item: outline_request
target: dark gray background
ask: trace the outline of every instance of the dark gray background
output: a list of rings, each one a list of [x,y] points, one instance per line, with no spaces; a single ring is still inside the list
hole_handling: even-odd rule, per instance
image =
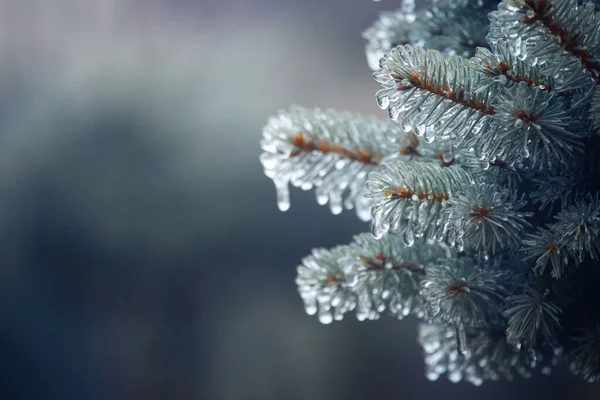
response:
[[[360,33],[374,21],[380,10],[396,6],[392,0],[375,3],[365,0],[138,0],[0,0],[0,353],[0,399],[357,399],[380,398],[415,399],[596,399],[600,394],[598,386],[584,384],[563,371],[526,381],[491,383],[479,388],[468,385],[426,381],[414,320],[397,321],[391,318],[358,324],[353,318],[327,327],[305,314],[294,281],[296,264],[314,247],[347,243],[353,234],[369,229],[350,213],[335,216],[316,204],[312,193],[293,192],[290,212],[277,212],[273,184],[263,176],[258,159],[261,130],[269,115],[293,103],[385,115],[375,107],[374,94],[377,88],[366,65]]]

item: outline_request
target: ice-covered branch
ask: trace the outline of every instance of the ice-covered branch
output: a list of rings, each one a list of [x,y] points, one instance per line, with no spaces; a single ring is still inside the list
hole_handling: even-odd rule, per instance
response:
[[[511,39],[510,44],[513,52],[519,57],[535,60],[546,73],[568,82],[572,79],[576,81],[583,78],[585,69],[598,80],[600,72],[600,64],[598,60],[600,49],[599,23],[594,3],[579,4],[577,0],[504,0],[499,4],[498,9],[490,14],[491,23],[488,38],[493,45],[499,40]]]
[[[364,183],[369,172],[374,170],[385,156],[399,154],[402,150],[414,145],[409,136],[394,124],[373,118],[327,110],[314,109],[310,110],[295,106],[288,111],[281,111],[278,116],[271,118],[263,131],[261,146],[264,152],[260,157],[266,173],[276,184],[279,208],[283,211],[287,210],[290,204],[288,187],[289,183],[304,190],[315,188],[318,204],[329,204],[334,215],[340,213],[343,208],[356,208],[357,215],[364,220],[369,220],[369,203],[364,197]]]
[[[304,259],[298,270],[297,285],[308,315],[318,313],[320,322],[327,323],[342,319],[345,313],[355,310],[358,320],[377,319],[384,310],[400,318],[412,313],[423,317],[424,300],[419,293],[420,282],[427,274],[428,267],[440,258],[450,256],[448,249],[436,244],[427,244],[419,240],[411,247],[405,245],[398,235],[388,235],[380,240],[375,240],[369,233],[357,235],[349,245],[336,247],[330,250],[318,249]]]
[[[507,299],[508,307],[504,312],[504,316],[508,319],[507,338],[509,343],[519,348],[524,347],[529,351],[532,358],[536,359],[536,346],[541,338],[548,343],[556,344],[557,340],[557,332],[560,327],[560,323],[559,318],[562,311],[558,306],[548,299],[548,292],[541,292],[528,286],[524,286],[523,293],[512,296]]]
[[[436,238],[443,227],[442,211],[447,207],[448,200],[453,193],[462,187],[474,183],[471,175],[461,168],[453,166],[445,167],[435,164],[412,161],[408,163],[398,162],[385,162],[380,169],[370,174],[367,183],[368,195],[372,200],[372,221],[373,235],[378,238],[388,231],[395,232],[402,232],[406,242],[409,246],[416,237]]]
[[[429,307],[429,318],[433,321],[460,327],[481,327],[501,323],[503,310],[506,296],[510,294],[515,282],[515,274],[502,267],[498,260],[491,263],[480,262],[470,257],[443,259],[428,269],[428,273],[421,285],[421,293],[424,297]]]

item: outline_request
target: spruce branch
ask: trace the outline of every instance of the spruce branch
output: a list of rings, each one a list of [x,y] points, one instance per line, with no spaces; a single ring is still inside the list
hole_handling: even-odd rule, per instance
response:
[[[586,196],[586,200],[581,200],[570,206],[565,208],[555,216],[555,222],[548,224],[547,228],[540,227],[535,234],[528,234],[527,238],[523,240],[523,249],[527,254],[526,260],[536,259],[535,271],[539,276],[545,272],[548,262],[552,265],[551,274],[554,278],[559,279],[563,276],[568,265],[577,266],[586,259],[599,260],[600,254],[600,202],[597,197]]]
[[[493,117],[496,123],[504,128],[497,131],[493,140],[487,140],[479,145],[479,152],[487,157],[495,155],[510,164],[529,159],[532,168],[550,167],[560,162],[567,165],[576,153],[583,152],[583,140],[588,134],[579,121],[569,113],[569,106],[564,99],[521,82],[511,90],[505,90],[500,93],[497,99],[496,113]],[[477,146],[481,139],[475,138],[471,143]]]
[[[301,265],[297,267],[298,274],[296,281],[299,293],[304,302],[306,312],[310,315],[318,314],[319,321],[324,324],[330,323],[334,320],[341,320],[344,314],[356,308],[356,295],[348,286],[348,280],[338,260],[345,255],[345,250],[341,245],[332,249],[314,249],[311,255],[303,259]]]
[[[591,122],[592,129],[596,134],[600,133],[600,86],[596,85],[594,89],[590,106],[589,111],[589,118]]]
[[[327,110],[314,109],[310,110],[295,106],[288,111],[281,111],[278,116],[271,118],[263,131],[261,146],[264,151],[260,158],[265,170],[265,174],[274,181],[277,191],[279,209],[285,211],[290,207],[288,184],[307,190],[315,188],[318,204],[329,203],[332,213],[339,214],[343,208],[350,209],[355,208],[358,216],[365,221],[369,219],[369,203],[364,197],[364,183],[369,172],[374,170],[386,156],[398,154],[404,149],[412,145],[411,138],[394,124],[373,118]]]
[[[487,76],[489,80],[489,85],[505,86],[512,85],[516,83],[525,82],[527,85],[536,87],[541,90],[546,91],[554,91],[558,93],[562,93],[572,90],[571,86],[560,85],[556,84],[552,76],[544,76],[540,70],[524,60],[519,59],[510,50],[503,41],[499,41],[495,47],[495,52],[483,47],[478,48],[476,53],[470,61],[473,68]]]
[[[466,336],[469,346],[468,354],[460,355],[458,349],[456,332],[443,324],[430,324],[420,323],[418,329],[418,340],[425,353],[426,377],[430,380],[437,380],[442,374],[446,374],[451,382],[466,381],[478,386],[485,381],[496,381],[501,379],[512,380],[517,376],[527,378],[531,377],[531,366],[526,356],[521,352],[508,345],[503,329],[496,328],[488,330],[467,329]]]
[[[371,220],[372,234],[357,235],[349,245],[315,250],[298,267],[297,285],[307,311],[326,323],[342,319],[344,314],[355,310],[358,320],[377,319],[385,312],[399,318],[412,314],[429,322],[420,326],[419,340],[425,352],[428,378],[436,379],[445,372],[453,382],[464,380],[480,385],[483,381],[529,376],[535,367],[547,374],[568,355],[572,372],[591,382],[600,380],[597,295],[600,254],[600,135],[600,19],[596,3],[576,0],[503,0],[491,14],[487,42],[483,40],[484,13],[493,6],[492,0],[432,0],[428,11],[417,11],[412,0],[399,10],[381,14],[380,19],[363,34],[367,41],[366,53],[376,81],[382,86],[376,96],[379,107],[386,109],[393,122],[388,123],[350,114],[294,108],[271,119],[263,133],[263,163],[266,174],[276,182],[281,209],[289,207],[288,183],[306,190],[315,187],[319,203],[329,203],[334,213],[353,207],[362,219]]]
[[[419,292],[420,282],[427,274],[428,266],[451,254],[447,248],[437,244],[428,244],[420,240],[410,247],[405,245],[400,237],[390,234],[379,240],[375,240],[369,233],[355,236],[349,245],[335,247],[331,249],[315,249],[310,256],[304,258],[298,269],[297,283],[299,292],[305,304],[306,312],[311,315],[318,314],[320,322],[327,324],[335,320],[341,320],[346,312],[356,310],[357,320],[376,319],[386,310],[400,319],[409,314],[423,316],[424,301]]]
[[[579,330],[571,339],[574,345],[568,354],[570,361],[569,367],[572,372],[577,375],[581,375],[583,379],[589,382],[600,382],[600,323],[597,323],[593,326]]]
[[[373,25],[363,32],[362,36],[367,40],[365,51],[369,67],[375,71],[379,70],[379,62],[381,58],[391,51],[395,47],[413,43],[413,36],[412,34],[413,26],[416,16],[413,10],[400,9],[395,11],[381,13],[378,19]]]
[[[453,166],[445,167],[431,163],[424,163],[413,161],[407,163],[394,161],[383,164],[380,169],[370,174],[366,184],[369,191],[367,196],[372,199],[372,229],[374,237],[381,238],[385,232],[402,232],[407,245],[413,244],[415,237],[436,238],[443,227],[442,212],[447,205],[448,200],[456,190],[473,182],[473,178],[462,168]]]
[[[546,229],[539,227],[536,233],[530,234],[523,240],[524,247],[521,249],[528,254],[523,261],[535,260],[535,265],[534,270],[537,275],[543,275],[550,263],[550,271],[552,277],[559,279],[564,275],[565,270],[569,263],[569,252],[558,233],[551,229]]]
[[[582,262],[587,257],[596,260],[600,260],[600,200],[597,195],[593,197],[588,196],[587,201],[581,201],[577,202],[569,208],[562,211],[556,217],[557,222],[551,225],[552,229],[559,235],[564,246],[572,253],[578,262]]]
[[[537,358],[536,351],[536,346],[540,338],[551,344],[557,344],[557,332],[560,327],[560,322],[559,318],[562,311],[558,306],[548,299],[549,290],[541,292],[528,286],[524,286],[522,293],[507,298],[508,307],[503,314],[508,320],[507,337],[509,343],[519,348],[523,347],[527,349],[533,359]]]
[[[359,320],[378,318],[381,312],[387,309],[389,313],[400,318],[412,314],[422,317],[424,313],[424,302],[419,293],[419,285],[422,279],[426,276],[429,265],[450,254],[449,250],[438,244],[427,244],[422,241],[416,241],[413,246],[407,246],[399,235],[387,235],[379,240],[374,239],[371,234],[366,233],[354,237],[352,243],[346,248],[345,255],[340,261],[344,266],[349,282],[349,287],[356,293],[357,303],[356,315]]]
[[[380,107],[388,110],[391,120],[398,120],[406,131],[417,127],[417,134],[424,133],[423,128],[435,124],[436,136],[442,137],[454,134],[461,138],[469,136],[473,131],[482,129],[482,125],[488,125],[488,117],[496,113],[490,101],[495,94],[490,91],[477,91],[483,76],[471,68],[467,60],[456,56],[447,59],[438,51],[424,49],[407,45],[396,48],[381,61],[381,71],[373,73],[374,79],[384,87],[377,92],[377,100]]]
[[[463,257],[451,259],[444,259],[429,268],[427,276],[423,280],[421,286],[421,294],[425,299],[429,307],[429,319],[434,322],[441,322],[455,326],[473,328],[499,324],[502,320],[501,313],[503,309],[506,296],[510,293],[514,283],[514,275],[502,268],[497,260],[483,264],[470,257]]]
[[[442,2],[438,2],[429,10],[415,11],[414,7],[406,7],[390,12],[382,12],[376,22],[363,33],[363,37],[367,40],[366,49],[367,60],[370,68],[375,71],[380,69],[379,60],[397,46],[403,46],[407,44],[438,50],[447,56],[458,55],[469,57],[473,55],[478,47],[487,47],[486,35],[487,31],[487,14],[496,7],[496,1],[462,0],[447,0]]]
[[[522,82],[511,88],[487,84],[490,78],[474,63],[458,57],[445,58],[437,51],[411,47],[407,45],[395,49],[381,61],[382,70],[372,75],[384,87],[377,94],[378,105],[383,108],[387,108],[391,118],[400,121],[405,130],[415,127],[417,134],[433,137],[453,137],[455,147],[472,148],[478,156],[493,161],[499,160],[512,166],[530,158],[534,168],[565,161],[576,152],[581,150],[583,139],[588,133],[580,128],[579,120],[568,114],[569,106],[564,99]]]
[[[449,244],[464,240],[475,250],[480,251],[485,254],[493,254],[504,248],[515,248],[519,246],[522,231],[531,225],[526,220],[532,213],[520,211],[526,204],[523,196],[519,196],[515,189],[505,188],[500,188],[496,185],[485,183],[475,185],[468,185],[448,200],[448,206],[444,211],[446,218],[445,233]]]
[[[465,57],[471,57],[478,47],[487,47],[486,35],[487,31],[487,14],[496,7],[496,1],[457,0],[448,0],[443,2],[439,2],[430,9],[423,12],[422,16],[418,15],[420,24],[415,24],[413,31],[415,39],[411,43],[425,48],[438,50],[448,56],[456,54]]]
[[[499,40],[509,40],[512,51],[523,59],[536,60],[549,76],[555,76],[564,82],[571,82],[573,88],[589,88],[581,82],[586,75],[583,71],[588,71],[590,76],[598,79],[600,72],[598,58],[600,54],[599,26],[594,3],[581,5],[575,0],[503,0],[498,6],[498,10],[489,14],[491,23],[488,38],[493,47]]]
[[[539,204],[540,210],[547,210],[551,212],[558,207],[561,209],[570,206],[579,196],[579,189],[581,184],[579,174],[569,169],[570,170],[563,170],[558,173],[554,171],[532,176],[529,180],[534,184],[534,189],[531,194],[531,199],[534,204]]]

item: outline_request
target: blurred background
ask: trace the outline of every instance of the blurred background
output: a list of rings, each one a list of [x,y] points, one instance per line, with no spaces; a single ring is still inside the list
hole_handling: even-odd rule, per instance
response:
[[[365,61],[361,32],[377,18],[379,11],[399,6],[398,1],[333,0],[0,0],[0,317],[0,399],[365,399],[372,398],[425,399],[598,399],[600,387],[582,382],[564,371],[528,380],[473,385],[426,381],[414,320],[397,321],[391,318],[359,323],[352,318],[326,327],[305,313],[294,282],[297,263],[315,247],[347,243],[352,235],[369,229],[350,213],[334,216],[315,202],[313,193],[292,192],[292,209],[286,213],[277,212],[273,184],[263,175],[259,160],[261,130],[269,116],[293,103],[309,107],[321,106],[381,115],[373,99],[377,88]]]

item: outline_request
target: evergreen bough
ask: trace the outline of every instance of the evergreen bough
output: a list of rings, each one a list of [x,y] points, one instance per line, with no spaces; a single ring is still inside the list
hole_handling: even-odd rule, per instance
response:
[[[418,10],[407,0],[398,11],[386,12],[365,32],[367,59],[381,88],[376,95],[377,104],[389,113],[390,121],[328,110],[306,109],[296,106],[271,118],[263,132],[261,161],[267,175],[275,182],[279,207],[283,212],[290,207],[288,184],[307,190],[315,188],[318,204],[328,204],[334,214],[353,208],[360,219],[371,222],[371,232],[356,236],[350,244],[329,249],[315,249],[298,267],[297,285],[308,314],[317,314],[322,323],[336,322],[352,311],[359,320],[378,319],[384,312],[400,318],[410,315],[420,318],[419,341],[424,350],[427,378],[434,379],[445,373],[452,382],[463,380],[480,385],[483,381],[527,377],[536,369],[548,374],[555,365],[567,364],[573,373],[592,383],[600,379],[600,96],[600,14],[592,1],[560,0],[439,0],[430,2],[428,10]]]

